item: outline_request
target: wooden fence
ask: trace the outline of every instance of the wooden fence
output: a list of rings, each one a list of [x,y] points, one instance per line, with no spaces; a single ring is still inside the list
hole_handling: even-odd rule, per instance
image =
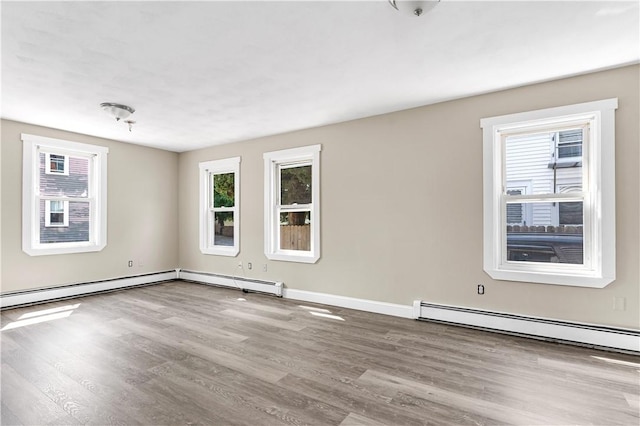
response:
[[[310,251],[310,225],[280,225],[280,249],[291,250]]]

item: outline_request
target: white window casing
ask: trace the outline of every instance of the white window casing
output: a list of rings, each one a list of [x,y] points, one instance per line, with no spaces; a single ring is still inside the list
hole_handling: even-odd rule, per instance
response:
[[[483,249],[484,269],[493,279],[525,282],[601,288],[615,280],[615,112],[618,104],[616,98],[482,119],[480,124],[483,130],[483,224],[484,240]],[[584,127],[584,139],[582,143],[582,190],[561,192],[541,195],[507,195],[506,186],[505,146],[507,137],[518,135],[579,126]],[[583,218],[584,252],[582,264],[508,261],[507,257],[506,226],[506,204],[520,201],[534,203],[583,202]]]
[[[200,199],[199,209],[200,235],[200,251],[204,254],[237,257],[240,247],[240,157],[234,157],[225,159],[208,161],[199,163]],[[234,206],[214,206],[214,183],[215,175],[234,173]],[[215,244],[215,213],[231,212],[233,219],[233,245]]]
[[[320,158],[321,144],[264,153],[264,231],[265,255],[268,259],[275,260],[308,263],[316,263],[320,257]],[[282,204],[280,187],[282,170],[311,166],[311,202],[307,204]],[[295,212],[309,214],[309,223],[305,223],[309,228],[309,249],[283,249],[281,242],[281,232],[280,215]]]
[[[22,134],[23,148],[22,247],[24,252],[32,256],[77,253],[101,251],[107,245],[107,160],[108,148],[99,146],[27,134]],[[41,180],[40,155],[45,157],[45,165],[42,171],[47,175],[58,175],[68,179],[70,175],[70,157],[77,157],[87,162],[87,191],[80,196],[65,194],[62,188],[57,195],[41,194],[40,184]],[[88,213],[88,237],[81,241],[63,241],[45,242],[41,241],[41,217],[45,228],[56,228],[69,227],[70,203],[84,204]],[[64,223],[51,223],[51,201],[63,201]],[[50,161],[50,154],[64,156],[64,173],[51,172]]]

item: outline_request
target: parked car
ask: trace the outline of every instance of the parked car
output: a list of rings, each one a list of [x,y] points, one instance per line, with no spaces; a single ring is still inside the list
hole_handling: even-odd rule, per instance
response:
[[[584,262],[583,257],[583,234],[529,233],[507,233],[507,260],[514,261],[553,263],[581,264]]]

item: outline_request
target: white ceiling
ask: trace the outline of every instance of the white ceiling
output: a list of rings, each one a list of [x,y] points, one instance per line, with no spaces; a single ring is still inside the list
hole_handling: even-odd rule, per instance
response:
[[[638,1],[624,2],[561,1],[547,2],[444,1],[420,18],[399,15],[385,0],[372,1],[198,2],[2,2],[2,95],[1,114],[4,118],[180,152],[225,143],[334,123],[631,63],[640,61],[640,14]],[[99,109],[100,102],[120,102],[135,108],[133,133]]]

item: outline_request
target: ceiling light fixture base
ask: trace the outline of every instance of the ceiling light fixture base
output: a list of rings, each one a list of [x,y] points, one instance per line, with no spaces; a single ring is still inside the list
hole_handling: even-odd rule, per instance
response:
[[[441,0],[388,0],[389,4],[395,9],[399,12],[407,16],[414,16],[418,17],[429,11],[435,7]]]
[[[104,102],[100,104],[100,107],[106,112],[116,119],[116,121],[124,120],[125,119],[135,112],[135,109],[129,106],[117,103]]]

